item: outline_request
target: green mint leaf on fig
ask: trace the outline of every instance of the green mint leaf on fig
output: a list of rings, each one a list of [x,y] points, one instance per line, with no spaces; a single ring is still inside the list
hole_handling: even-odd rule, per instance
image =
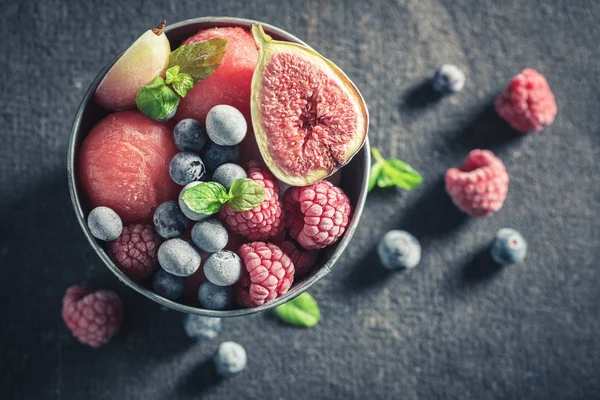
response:
[[[420,185],[423,180],[420,174],[404,161],[397,159],[384,159],[377,148],[372,148],[372,153],[376,161],[371,170],[369,182],[369,191],[376,186],[383,188],[396,186],[408,190],[410,190]]]
[[[180,66],[175,66],[166,70],[166,75],[165,84],[171,84],[173,89],[179,96],[183,98],[187,93],[187,92],[193,88],[194,82],[192,78],[189,74],[184,73],[180,73]]]
[[[169,58],[168,69],[179,65],[179,73],[184,73],[192,77],[194,84],[206,78],[212,74],[220,64],[224,54],[227,40],[219,38],[215,38],[209,40],[183,45],[178,48],[171,53]]]
[[[136,96],[136,103],[139,110],[145,115],[154,120],[163,120],[173,113],[179,104],[180,98],[170,87],[166,85],[164,79],[161,77],[157,77],[148,85],[142,86],[139,90]]]
[[[223,205],[230,199],[224,186],[215,182],[203,182],[188,189],[183,193],[182,198],[183,202],[194,212],[206,215],[211,215],[219,211]]]
[[[239,211],[248,211],[261,204],[265,198],[264,188],[250,178],[244,178],[235,180],[229,190],[229,206],[232,210]]]
[[[305,292],[299,296],[292,300],[275,308],[275,311],[279,318],[286,323],[291,325],[303,327],[311,327],[317,324],[320,319],[320,311],[316,301],[309,293]]]

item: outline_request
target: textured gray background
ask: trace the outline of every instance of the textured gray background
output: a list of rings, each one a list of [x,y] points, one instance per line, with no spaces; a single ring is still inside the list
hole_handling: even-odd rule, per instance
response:
[[[0,296],[0,399],[180,399],[205,398],[320,399],[585,399],[600,398],[600,340],[599,201],[600,59],[598,55],[600,2],[567,0],[539,1],[418,0],[325,2],[321,1],[127,1],[10,1],[0,1],[3,22],[0,26],[0,173],[0,263],[3,274]],[[372,112],[370,140],[388,156],[402,157],[423,173],[426,183],[416,191],[371,194],[358,231],[333,273],[311,290],[321,305],[323,318],[317,327],[305,331],[282,326],[270,313],[226,321],[220,338],[195,345],[182,333],[180,313],[167,312],[118,283],[89,248],[71,211],[66,182],[66,151],[70,124],[81,97],[99,69],[140,34],[164,17],[170,22],[209,14],[259,19],[289,30],[338,63],[359,86]],[[471,148],[492,148],[505,162],[512,180],[504,208],[488,220],[467,219],[452,207],[440,181],[446,169],[459,163]],[[58,314],[64,288],[76,282],[115,289],[124,297],[127,318],[122,332],[115,341],[97,351],[80,345],[68,334]],[[556,123],[539,134],[517,136],[489,108],[492,99],[514,74],[531,66],[547,75],[560,107]],[[398,227],[412,230],[423,243],[423,259],[417,270],[387,276],[375,261],[372,249],[385,230]],[[484,250],[496,229],[506,226],[518,228],[531,243],[525,263],[500,270],[491,266]],[[207,361],[221,339],[241,342],[248,350],[249,366],[243,374],[227,381],[217,380]],[[463,92],[451,98],[435,99],[423,84],[439,64],[453,61],[465,70],[468,81]]]

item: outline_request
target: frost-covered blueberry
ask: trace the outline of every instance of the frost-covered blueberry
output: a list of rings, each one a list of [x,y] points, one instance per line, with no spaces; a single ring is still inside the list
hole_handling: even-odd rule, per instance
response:
[[[517,231],[511,228],[503,228],[498,231],[494,240],[491,246],[491,255],[494,261],[502,265],[514,264],[520,262],[525,258],[527,251],[527,243],[523,236]]]
[[[197,340],[212,339],[216,337],[219,333],[222,325],[221,318],[199,316],[194,314],[187,314],[184,318],[184,330],[189,337]]]
[[[158,251],[158,260],[161,267],[166,271],[177,276],[188,276],[193,274],[199,268],[201,261],[201,257],[191,244],[181,239],[170,239],[161,244]]]
[[[167,272],[160,267],[153,277],[152,281],[152,285],[154,292],[168,299],[175,300],[182,296],[184,289],[184,284],[185,280],[184,277],[174,275]]]
[[[223,249],[228,244],[228,233],[226,229],[219,220],[211,218],[197,223],[193,226],[191,234],[192,240],[197,247],[206,252],[210,253],[214,253]]]
[[[234,293],[232,288],[227,286],[218,286],[208,281],[206,281],[200,285],[198,292],[198,298],[201,305],[205,308],[213,310],[225,310],[232,306],[234,298]]]
[[[465,82],[465,75],[457,66],[450,64],[445,64],[436,71],[433,80],[433,87],[437,92],[444,93],[455,93],[460,91],[463,89]]]
[[[240,166],[236,164],[231,163],[227,163],[218,167],[213,174],[212,180],[219,183],[229,190],[232,184],[235,180],[240,179],[247,178],[247,174],[245,170]]]
[[[240,344],[233,342],[222,342],[215,354],[213,359],[215,368],[220,375],[224,377],[230,377],[235,375],[245,369],[247,362],[247,355],[245,349]]]
[[[209,137],[215,144],[223,146],[231,146],[239,144],[244,138],[247,132],[247,125],[246,120],[242,113],[234,107],[227,105],[217,105],[208,112],[206,119],[206,130]]]
[[[197,120],[191,118],[187,118],[182,120],[174,127],[173,134],[175,145],[182,151],[186,151],[199,152],[204,146],[206,142],[206,134],[200,122]]]
[[[220,286],[229,286],[234,284],[240,279],[242,268],[241,260],[238,255],[231,251],[223,250],[209,256],[206,260],[204,266],[204,273],[207,279],[214,284]]]
[[[99,240],[108,241],[116,240],[121,235],[123,228],[123,224],[121,219],[111,208],[100,206],[95,208],[89,213],[87,221],[88,227],[92,235]]]
[[[413,268],[419,263],[421,256],[421,247],[417,239],[408,232],[400,230],[392,230],[385,234],[379,243],[377,249],[380,261],[384,267],[391,270],[395,270],[407,268]]]
[[[181,191],[179,195],[178,202],[180,208],[184,215],[189,219],[195,221],[200,221],[206,219],[210,217],[210,215],[201,214],[193,211],[188,207],[182,199],[183,193],[188,189],[197,185],[201,183],[200,181],[195,181],[186,185]]]
[[[205,173],[205,167],[201,158],[196,154],[192,152],[180,152],[175,155],[170,162],[169,173],[172,179],[178,184],[183,186],[193,181],[197,181],[201,180]]]
[[[182,235],[187,228],[189,221],[188,219],[181,210],[177,202],[171,200],[160,204],[156,207],[153,218],[153,224],[158,235],[166,239],[174,238]]]
[[[220,166],[226,163],[235,163],[239,156],[239,150],[238,146],[220,146],[214,143],[209,143],[205,148],[203,152],[202,157],[206,167],[210,171],[214,171]]]

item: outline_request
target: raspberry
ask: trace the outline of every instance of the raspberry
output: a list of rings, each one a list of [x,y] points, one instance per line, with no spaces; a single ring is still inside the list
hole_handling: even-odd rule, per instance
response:
[[[126,274],[131,279],[137,281],[144,279],[152,275],[156,270],[158,266],[157,253],[161,240],[154,230],[151,225],[132,224],[124,227],[121,235],[114,241],[108,244],[108,251],[118,268]]]
[[[233,211],[227,203],[221,210],[221,218],[230,230],[251,240],[263,240],[268,239],[279,234],[284,227],[284,220],[281,203],[279,197],[279,188],[275,179],[267,169],[260,166],[254,162],[249,162],[247,170],[248,177],[257,183],[265,189],[265,199],[261,204],[248,211]]]
[[[283,252],[289,256],[291,260],[294,265],[295,272],[295,276],[301,276],[306,274],[311,268],[314,264],[316,260],[318,255],[318,251],[314,250],[305,250],[296,246],[293,242],[289,241],[284,241],[280,247]]]
[[[240,280],[234,285],[235,296],[238,303],[244,307],[255,307],[274,299],[279,295],[286,293],[292,284],[294,277],[294,265],[288,256],[277,246],[271,243],[257,242],[241,245],[238,253],[243,262],[244,266]]]
[[[106,343],[116,334],[120,327],[122,320],[122,304],[120,299],[117,294],[111,291],[101,290],[90,293],[86,288],[76,285],[67,289],[62,301],[62,317],[67,327],[80,342],[94,347],[98,347]]]
[[[284,201],[284,209],[286,217],[286,226],[289,230],[290,236],[306,249],[319,249],[330,245],[337,241],[345,231],[348,224],[351,211],[350,201],[341,189],[334,186],[329,181],[321,181],[314,184],[302,187],[292,187],[286,191]]]
[[[445,177],[446,190],[458,208],[467,214],[474,217],[484,217],[492,214],[501,208],[507,195],[509,178],[503,162],[488,150],[472,150],[460,168],[452,168],[447,171]]]
[[[525,69],[511,80],[506,89],[496,98],[494,103],[497,113],[511,125],[515,129],[523,133],[534,131],[539,131],[545,126],[551,124],[554,120],[557,113],[557,105],[553,94],[545,77],[534,69]]]

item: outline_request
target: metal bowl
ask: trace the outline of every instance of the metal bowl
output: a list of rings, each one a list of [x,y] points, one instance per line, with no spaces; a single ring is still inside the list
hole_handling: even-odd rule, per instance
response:
[[[119,56],[116,56],[97,76],[88,89],[77,111],[72,127],[68,153],[68,179],[71,197],[75,213],[81,227],[90,244],[107,267],[126,285],[150,299],[169,308],[182,312],[214,317],[234,317],[252,314],[273,308],[290,300],[302,293],[330,272],[333,266],[348,244],[358,224],[366,198],[370,165],[370,152],[368,140],[359,152],[343,170],[341,186],[348,196],[353,206],[353,215],[344,236],[335,244],[321,251],[317,264],[309,275],[294,284],[287,293],[259,307],[228,310],[224,311],[210,310],[178,303],[162,297],[142,285],[131,280],[119,270],[106,253],[102,243],[97,241],[91,234],[86,223],[86,215],[89,210],[82,195],[76,172],[76,162],[80,145],[93,126],[109,113],[91,101],[93,94],[101,80]],[[181,42],[201,29],[216,27],[228,27],[235,26],[249,29],[256,21],[246,19],[214,17],[206,17],[183,21],[167,27],[165,31],[173,48],[177,47]],[[293,42],[308,46],[298,38],[285,31],[270,25],[261,23],[267,33],[276,39]]]

